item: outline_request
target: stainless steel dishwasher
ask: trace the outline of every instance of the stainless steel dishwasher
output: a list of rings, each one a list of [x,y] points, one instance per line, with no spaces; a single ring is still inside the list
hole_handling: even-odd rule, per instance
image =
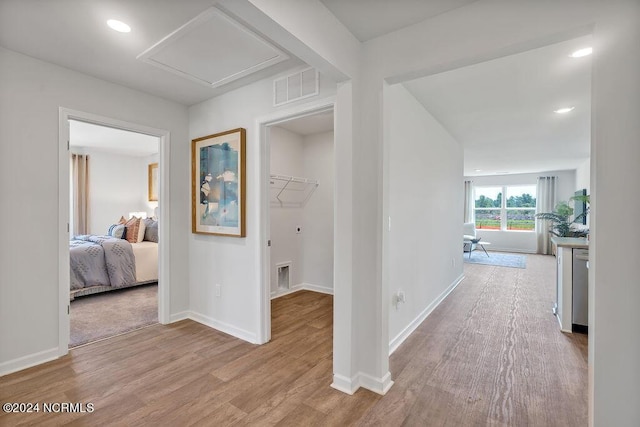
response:
[[[572,272],[572,323],[574,332],[588,332],[588,269],[587,265],[589,257],[588,256],[589,252],[588,249],[573,249]]]

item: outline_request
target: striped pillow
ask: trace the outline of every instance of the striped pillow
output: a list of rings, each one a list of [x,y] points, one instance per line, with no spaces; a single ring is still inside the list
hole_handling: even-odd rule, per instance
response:
[[[119,239],[124,239],[125,237],[126,228],[124,224],[114,224],[109,227],[108,231],[108,235]]]
[[[133,243],[137,243],[142,241],[144,237],[145,225],[141,218],[133,217],[125,223],[126,231],[125,238],[128,242]]]

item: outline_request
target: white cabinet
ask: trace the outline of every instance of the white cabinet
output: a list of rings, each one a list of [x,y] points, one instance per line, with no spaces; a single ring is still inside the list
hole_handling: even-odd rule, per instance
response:
[[[572,332],[572,247],[557,246],[557,259],[557,313],[556,313],[562,331],[567,332]]]
[[[553,237],[552,242],[557,245],[556,254],[557,265],[556,284],[556,300],[554,306],[554,312],[558,319],[562,331],[571,333],[573,326],[573,249],[579,248],[586,249],[588,246],[586,239],[570,238],[559,238]]]

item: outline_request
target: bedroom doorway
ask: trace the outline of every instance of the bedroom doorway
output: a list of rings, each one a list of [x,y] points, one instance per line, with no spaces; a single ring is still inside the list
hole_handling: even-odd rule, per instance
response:
[[[104,339],[147,326],[158,322],[157,286],[158,276],[158,199],[157,186],[159,151],[159,137],[75,120],[70,120],[70,229],[71,294],[70,311],[70,348]],[[103,241],[103,236],[109,236],[113,241]],[[114,165],[118,165],[117,173],[113,173]],[[99,252],[102,256],[94,256]]]
[[[59,342],[60,355],[66,354],[68,349],[157,323],[169,323],[168,254],[166,250],[168,237],[167,216],[169,200],[167,189],[169,132],[86,113],[60,108],[60,172],[59,181],[60,197],[59,214],[64,229],[60,233],[59,305],[60,309]],[[89,251],[97,253],[101,250],[109,257],[109,269],[101,277],[86,273],[91,269],[83,267],[78,270],[70,269],[72,239],[73,235],[83,235],[78,240],[78,246],[98,245]],[[89,157],[88,172],[83,181],[89,189],[85,211],[79,215],[76,206],[78,198],[72,180],[79,166],[73,164],[72,155]],[[127,222],[126,227],[135,243],[128,242],[121,233],[125,227],[118,225],[122,221]],[[84,281],[90,286],[85,289],[78,284]],[[112,279],[119,290],[111,290]],[[94,237],[110,235],[109,239]]]

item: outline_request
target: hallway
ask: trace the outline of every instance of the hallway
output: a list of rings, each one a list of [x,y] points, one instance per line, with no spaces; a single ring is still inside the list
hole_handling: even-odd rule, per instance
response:
[[[0,399],[4,402],[91,402],[96,410],[91,413],[48,413],[12,414],[0,413],[0,425],[30,424],[55,425],[70,423],[86,425],[322,425],[438,426],[505,425],[584,426],[587,422],[587,341],[585,335],[561,333],[550,309],[554,291],[555,257],[527,254],[527,269],[465,265],[466,278],[391,357],[391,370],[395,384],[384,397],[360,388],[352,397],[332,389],[332,296],[305,291],[297,292],[272,301],[273,341],[263,346],[252,345],[187,319],[167,326],[157,325],[72,350],[67,357],[0,378]]]
[[[465,279],[398,350],[391,358],[391,370],[395,384],[387,395],[363,417],[361,425],[498,425],[587,426],[587,335],[561,333],[556,318],[550,313],[555,291],[555,256],[527,255],[527,269],[497,267],[465,263]]]

